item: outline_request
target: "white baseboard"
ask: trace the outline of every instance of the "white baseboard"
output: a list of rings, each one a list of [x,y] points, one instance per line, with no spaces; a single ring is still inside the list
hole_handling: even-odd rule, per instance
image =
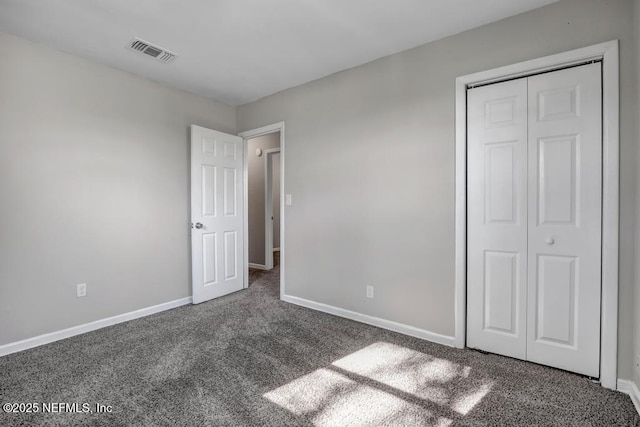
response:
[[[0,357],[67,338],[117,324],[143,317],[160,312],[186,305],[192,303],[192,296],[129,312],[61,330],[45,334],[0,346]]]
[[[640,391],[637,386],[633,381],[628,380],[618,379],[617,382],[617,389],[621,392],[629,395],[637,411],[640,415]]]
[[[315,310],[338,316],[386,329],[429,341],[447,346],[454,347],[455,343],[455,338],[451,336],[442,335],[407,325],[380,318],[375,317],[352,311],[288,295],[283,295],[280,300]]]
[[[261,264],[249,263],[248,262],[248,267],[254,269],[263,270],[267,270],[266,266]]]
[[[279,252],[280,250],[279,246],[278,248],[273,248],[274,253],[275,252]]]

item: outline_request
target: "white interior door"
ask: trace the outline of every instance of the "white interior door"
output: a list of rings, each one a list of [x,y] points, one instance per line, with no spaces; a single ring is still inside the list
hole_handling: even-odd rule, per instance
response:
[[[595,377],[599,377],[600,328],[602,168],[601,117],[601,63],[587,65],[529,77],[529,220],[528,233],[529,275],[527,360]]]
[[[468,202],[467,281],[468,285],[467,346],[522,359],[526,358],[527,219],[527,82],[524,78],[503,83],[485,86],[468,91]]]
[[[601,64],[590,64],[468,90],[468,165],[467,318],[468,346],[523,359],[595,377],[599,377],[600,333],[602,171],[601,109]]]
[[[192,229],[192,271],[193,303],[199,303],[240,290],[244,287],[244,188],[244,142],[240,137],[193,125],[191,129],[191,207]]]

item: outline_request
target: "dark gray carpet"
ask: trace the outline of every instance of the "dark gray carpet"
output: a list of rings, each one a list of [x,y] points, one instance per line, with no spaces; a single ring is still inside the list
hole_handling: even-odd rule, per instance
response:
[[[52,402],[112,405],[112,413],[0,414],[0,425],[51,425],[160,426],[167,425],[226,426],[393,425],[486,426],[640,426],[640,420],[628,396],[605,389],[580,376],[495,355],[486,355],[475,351],[453,349],[278,301],[278,269],[268,273],[253,273],[251,288],[205,304],[187,306],[0,358],[0,402],[34,402],[39,404]]]

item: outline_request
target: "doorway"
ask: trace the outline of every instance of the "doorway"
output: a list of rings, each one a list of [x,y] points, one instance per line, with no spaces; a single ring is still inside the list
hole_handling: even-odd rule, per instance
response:
[[[249,263],[249,268],[263,270],[271,270],[273,266],[273,238],[274,218],[279,217],[279,199],[274,205],[274,197],[279,197],[279,191],[273,192],[273,179],[279,181],[279,171],[273,168],[274,161],[279,165],[280,145],[280,132],[275,132],[247,139],[247,192]]]
[[[284,203],[283,197],[284,187],[284,123],[278,123],[238,134],[243,138],[246,151],[246,185],[247,211],[245,221],[247,233],[247,261],[245,269],[247,276],[247,288],[258,282],[276,283],[280,295],[284,294]]]

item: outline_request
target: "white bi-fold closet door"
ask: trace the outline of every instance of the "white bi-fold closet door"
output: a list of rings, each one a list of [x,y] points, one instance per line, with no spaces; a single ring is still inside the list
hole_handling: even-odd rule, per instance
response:
[[[469,89],[467,93],[468,146],[467,279],[467,346],[551,366],[599,378],[600,340],[602,170],[602,104],[600,63],[593,63]]]

